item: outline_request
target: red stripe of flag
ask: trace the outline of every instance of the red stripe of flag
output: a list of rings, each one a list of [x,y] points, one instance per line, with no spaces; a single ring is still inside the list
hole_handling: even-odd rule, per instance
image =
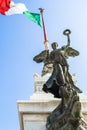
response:
[[[9,7],[10,9],[10,4],[11,0],[0,0],[0,13],[4,15],[5,15],[5,12],[8,11]]]

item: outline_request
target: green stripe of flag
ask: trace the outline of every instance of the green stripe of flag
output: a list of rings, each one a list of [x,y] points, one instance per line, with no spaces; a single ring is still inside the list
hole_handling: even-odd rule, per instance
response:
[[[36,23],[41,27],[40,14],[35,13],[31,13],[28,11],[23,12],[24,16],[25,15],[31,20]]]

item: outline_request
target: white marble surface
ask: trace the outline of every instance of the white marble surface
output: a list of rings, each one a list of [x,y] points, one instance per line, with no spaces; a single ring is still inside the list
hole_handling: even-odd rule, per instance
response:
[[[53,95],[48,93],[49,94],[44,93],[42,90],[42,86],[46,81],[50,75],[49,75],[42,77],[37,74],[35,74],[34,77],[34,92],[32,96],[31,95],[29,100],[25,100],[17,101],[18,111],[19,116],[20,130],[46,130],[46,121],[47,117],[60,103],[60,99],[55,99]],[[86,96],[82,93],[83,94],[79,94],[80,99],[82,108],[82,115],[87,122],[87,96]],[[74,74],[74,77],[73,77],[76,84],[76,79]]]
[[[53,95],[42,93],[44,92],[37,92],[33,94],[30,98],[30,100],[24,100],[26,101],[22,100],[17,102],[18,106],[19,119],[20,125],[20,130],[46,130],[46,126],[45,128],[46,123],[46,119],[49,114],[55,109],[60,102],[60,99],[55,99],[53,96]],[[80,96],[80,99],[82,107],[82,111],[84,119],[87,121],[87,96],[86,96],[83,94],[78,95]]]

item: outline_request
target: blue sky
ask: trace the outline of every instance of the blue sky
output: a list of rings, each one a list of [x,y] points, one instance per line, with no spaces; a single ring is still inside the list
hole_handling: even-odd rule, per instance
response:
[[[3,130],[19,130],[19,123],[17,107],[17,100],[29,100],[29,97],[33,94],[34,86],[34,82],[33,75],[35,72],[41,75],[41,71],[43,64],[37,64],[33,61],[33,57],[39,53],[43,50],[44,50],[44,46],[43,41],[44,43],[42,27],[41,29],[39,26],[28,19],[23,15],[18,15],[6,16],[0,15],[0,118],[0,129]],[[87,0],[65,0],[67,1],[61,0],[15,0],[13,1],[18,3],[20,2],[25,4],[30,11],[31,12],[39,12],[38,8],[41,7],[45,8],[44,14],[45,24],[46,26],[48,39],[50,44],[55,41],[58,42],[59,46],[60,47],[67,44],[67,40],[66,36],[63,35],[63,31],[68,28],[72,31],[71,36],[70,34],[71,42],[71,46],[76,49],[80,52],[79,56],[74,58],[70,58],[68,61],[70,66],[70,73],[76,73],[77,79],[78,80],[77,85],[85,94],[87,94],[86,83],[87,71],[86,66],[87,68],[87,56],[86,58],[87,52]]]

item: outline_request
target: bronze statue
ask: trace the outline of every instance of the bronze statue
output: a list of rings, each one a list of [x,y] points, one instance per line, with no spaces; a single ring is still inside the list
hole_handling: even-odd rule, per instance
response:
[[[51,75],[44,85],[43,86],[43,92],[44,90],[47,94],[49,92],[53,94],[55,98],[60,98],[62,99],[60,105],[49,115],[47,119],[46,130],[67,130],[81,130],[77,128],[79,128],[79,125],[81,117],[80,118],[81,103],[79,102],[79,98],[77,94],[78,92],[82,92],[81,91],[78,87],[76,87],[72,79],[72,77],[69,72],[69,66],[67,62],[67,58],[72,57],[78,56],[79,54],[79,52],[71,47],[70,46],[70,36],[69,36],[71,32],[69,29],[67,29],[62,33],[67,36],[68,40],[67,41],[67,45],[62,47],[58,49],[58,45],[57,42],[53,42],[51,45],[53,50],[50,53],[50,50],[45,50],[43,51],[32,59],[38,63],[43,62],[44,64],[43,70],[42,72],[42,76],[47,73],[51,73]]]
[[[80,92],[81,92],[81,90],[75,86],[73,81],[72,78],[72,77],[69,72],[69,66],[66,59],[70,56],[74,57],[75,56],[79,55],[79,52],[76,50],[70,47],[70,39],[69,35],[71,32],[71,31],[67,29],[62,33],[65,35],[67,35],[68,39],[67,45],[62,47],[58,49],[58,45],[57,42],[53,42],[52,45],[52,49],[54,50],[50,52],[49,50],[42,51],[39,55],[35,56],[33,60],[37,62],[37,63],[44,62],[44,69],[45,67],[49,70],[52,70],[51,75],[47,81],[44,85],[43,87],[43,91],[52,93],[55,97],[60,98],[62,98],[62,103],[64,106],[64,95],[68,95],[66,93],[66,89],[75,89],[75,91]],[[51,65],[50,69],[49,69],[49,65]],[[47,67],[48,65],[48,69]]]
[[[37,62],[38,63],[43,62],[44,64],[44,66],[42,72],[42,76],[43,76],[47,73],[52,73],[51,79],[54,73],[55,73],[54,70],[55,66],[54,68],[54,63],[59,65],[58,66],[58,68],[60,64],[62,68],[61,70],[61,74],[60,75],[62,74],[64,76],[62,76],[57,75],[57,79],[61,77],[64,79],[58,80],[60,81],[57,82],[61,82],[61,81],[62,80],[62,82],[63,82],[65,82],[61,84],[65,85],[63,84],[69,84],[67,85],[71,87],[75,87],[75,88],[78,92],[82,92],[74,85],[74,83],[71,76],[69,72],[69,66],[66,60],[67,58],[71,56],[72,57],[78,56],[79,54],[80,53],[76,50],[70,47],[70,36],[69,36],[71,32],[69,29],[67,29],[62,33],[67,36],[68,40],[67,41],[67,45],[65,46],[60,47],[62,48],[57,49],[58,44],[55,42],[52,44],[52,48],[54,49],[51,53],[49,50],[45,50],[41,52],[41,53],[36,56],[35,56],[33,60]],[[58,59],[58,63],[56,62]],[[48,83],[50,82],[49,80]]]
[[[39,54],[34,57],[33,60],[37,62],[38,63],[39,63],[43,62],[44,64],[42,71],[42,74],[41,75],[43,76],[47,74],[48,73],[52,73],[53,69],[53,64],[45,64],[50,53],[50,50],[45,50],[43,51]],[[70,36],[69,36],[71,32],[69,29],[67,29],[62,33],[67,36],[67,45],[63,46],[62,47],[58,49],[63,55],[66,59],[70,57],[74,57],[79,55],[79,52],[71,47],[70,46]]]

